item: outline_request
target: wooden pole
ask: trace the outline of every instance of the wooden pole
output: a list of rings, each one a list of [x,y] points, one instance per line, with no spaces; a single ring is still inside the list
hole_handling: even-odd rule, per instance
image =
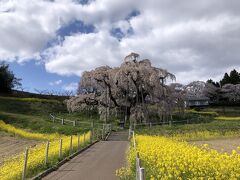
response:
[[[106,132],[105,128],[105,124],[103,124],[103,141],[105,137],[105,132]]]
[[[80,134],[78,134],[78,150],[80,150]]]
[[[136,148],[136,147],[135,134],[133,130],[133,143],[135,150]]]
[[[130,141],[131,135],[131,128],[129,126],[129,133],[128,138]]]
[[[70,149],[69,153],[71,156],[72,152],[72,134],[70,137]]]
[[[104,130],[102,128],[102,140],[104,140]]]
[[[97,128],[96,130],[96,134],[95,135],[97,141],[98,139],[98,135],[99,133]]]
[[[91,138],[91,142],[95,141],[94,140],[94,123],[92,121],[92,125]]]
[[[84,142],[83,143],[85,147],[86,139],[86,135],[84,131]]]
[[[46,150],[45,161],[45,165],[46,167],[48,163],[48,159],[49,147],[49,141],[47,141],[46,146]]]
[[[62,141],[64,140],[60,139],[60,144],[59,157],[61,160],[62,156]]]
[[[27,165],[28,157],[28,148],[26,148],[25,155],[24,164],[22,176],[22,180],[25,180],[26,178]]]
[[[73,125],[75,128],[76,124],[76,120],[73,121]]]
[[[60,124],[64,125],[64,119],[62,117],[62,123]]]

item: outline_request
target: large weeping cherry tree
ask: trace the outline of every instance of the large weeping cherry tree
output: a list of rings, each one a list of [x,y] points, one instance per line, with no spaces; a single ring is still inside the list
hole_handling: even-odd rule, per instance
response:
[[[79,111],[83,111],[91,109],[97,109],[102,119],[108,122],[111,116],[116,115],[125,122],[135,123],[148,122],[149,120],[149,107],[152,106],[158,107],[159,114],[161,114],[162,119],[167,120],[166,116],[171,116],[173,111],[173,105],[175,101],[171,96],[173,94],[170,88],[165,84],[167,79],[175,80],[175,76],[167,71],[167,70],[152,66],[152,65],[149,59],[139,60],[139,55],[135,53],[132,53],[125,57],[124,62],[118,67],[112,68],[108,66],[102,66],[90,71],[83,72],[78,90],[78,96],[72,98],[67,101],[67,107],[70,112]]]

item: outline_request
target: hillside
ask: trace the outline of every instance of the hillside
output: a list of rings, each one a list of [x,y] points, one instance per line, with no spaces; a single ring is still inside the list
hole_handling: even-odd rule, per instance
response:
[[[9,97],[4,96],[0,96],[0,119],[7,123],[11,124],[17,127],[26,129],[30,131],[34,131],[42,133],[54,133],[56,132],[62,134],[75,134],[79,132],[83,132],[91,127],[74,127],[71,125],[64,125],[64,126],[59,123],[54,123],[50,120],[49,115],[51,113],[57,114],[59,117],[72,118],[76,118],[74,119],[89,121],[87,115],[77,113],[73,114],[68,114],[65,105],[62,101],[53,99],[31,98]]]

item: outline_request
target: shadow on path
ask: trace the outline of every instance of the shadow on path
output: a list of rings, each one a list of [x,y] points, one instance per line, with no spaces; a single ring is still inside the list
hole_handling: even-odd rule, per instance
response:
[[[118,131],[120,132],[115,132],[111,133],[107,141],[128,141],[128,131]]]

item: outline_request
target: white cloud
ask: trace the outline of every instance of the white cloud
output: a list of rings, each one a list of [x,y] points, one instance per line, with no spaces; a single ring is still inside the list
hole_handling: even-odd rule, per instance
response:
[[[28,60],[32,58],[36,58],[42,50],[43,51],[47,46],[47,43],[51,40],[56,37],[56,32],[62,25],[66,24],[76,17],[75,12],[78,7],[82,7],[81,5],[77,5],[70,1],[65,1],[61,0],[54,2],[47,1],[43,0],[35,1],[25,0],[21,0],[21,4],[16,0],[10,0],[1,2],[0,11],[0,23],[1,21],[0,32],[1,41],[0,44],[0,59],[11,61],[13,60],[24,61]]]
[[[0,19],[1,23],[0,30],[0,58],[11,61],[15,60],[22,61],[33,58],[41,59],[39,55],[44,55],[44,62],[47,71],[63,75],[70,75],[74,74],[80,76],[84,70],[89,70],[101,65],[117,66],[121,63],[125,55],[133,51],[139,53],[142,58],[148,58],[152,60],[153,64],[169,70],[177,76],[178,81],[185,83],[197,79],[205,80],[211,77],[218,79],[224,72],[233,67],[240,68],[239,61],[240,57],[238,47],[240,47],[240,1],[232,0],[227,1],[223,0],[207,0],[195,1],[183,0],[179,3],[174,0],[151,0],[147,1],[139,0],[134,0],[130,1],[126,0],[96,0],[87,5],[83,6],[71,0],[57,0],[53,2],[40,0],[36,1],[23,0],[20,4],[17,0],[0,2]],[[46,49],[47,42],[56,37],[56,32],[59,28],[76,19],[84,21],[84,23],[94,25],[96,29],[95,33],[85,34],[80,33],[65,37],[65,41]],[[130,29],[135,33],[125,36],[120,42],[108,32],[113,28],[120,28],[124,34]],[[141,14],[126,21],[126,18],[133,10],[138,10]]]
[[[55,80],[57,81],[49,82],[49,85],[53,86],[58,85],[60,85],[62,82],[62,80]]]
[[[45,64],[47,71],[57,73],[63,75],[70,75],[74,74],[80,76],[84,70],[90,70],[98,66],[105,65],[112,65],[110,66],[118,65],[119,59],[123,53],[119,47],[120,45],[117,39],[111,36],[106,32],[98,32],[100,33],[81,34],[77,34],[73,36],[66,37],[66,38],[62,45],[59,45],[49,49],[46,55],[48,60]]]
[[[65,84],[62,88],[66,91],[76,91],[78,87],[78,83],[72,82],[73,83]]]

